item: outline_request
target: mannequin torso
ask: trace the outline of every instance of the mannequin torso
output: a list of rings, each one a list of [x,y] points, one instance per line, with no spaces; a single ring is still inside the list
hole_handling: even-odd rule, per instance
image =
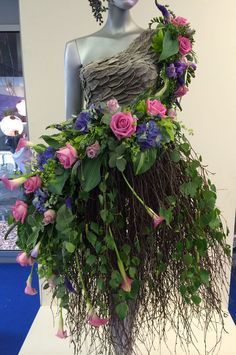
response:
[[[81,110],[83,106],[83,97],[80,79],[79,78],[79,71],[81,67],[91,62],[100,60],[111,56],[127,48],[131,42],[143,32],[143,29],[136,25],[130,16],[129,9],[120,8],[114,4],[109,3],[108,18],[106,24],[101,30],[91,35],[73,40],[67,43],[65,53],[65,89],[66,93],[65,98],[66,114],[66,118],[70,118],[74,114]],[[135,4],[138,1],[134,1]]]

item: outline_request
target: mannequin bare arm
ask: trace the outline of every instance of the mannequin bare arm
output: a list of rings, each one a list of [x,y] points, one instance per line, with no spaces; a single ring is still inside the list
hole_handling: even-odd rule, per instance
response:
[[[81,85],[79,75],[79,71],[81,67],[81,62],[77,47],[76,41],[74,40],[66,43],[65,54],[65,63],[64,67],[65,83],[65,102],[66,118],[69,119],[73,114],[77,114],[82,108],[82,102],[83,102]]]

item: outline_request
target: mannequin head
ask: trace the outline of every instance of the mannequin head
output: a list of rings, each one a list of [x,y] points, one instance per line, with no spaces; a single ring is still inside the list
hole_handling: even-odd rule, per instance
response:
[[[122,10],[128,10],[137,4],[136,3],[140,0],[89,0],[90,6],[92,7],[92,11],[94,16],[97,22],[98,21],[101,25],[103,22],[102,12],[106,12],[107,8],[104,3],[108,3],[113,5],[121,9]]]

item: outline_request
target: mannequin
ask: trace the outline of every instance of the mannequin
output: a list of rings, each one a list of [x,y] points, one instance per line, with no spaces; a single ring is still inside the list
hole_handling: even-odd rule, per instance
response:
[[[66,44],[65,55],[65,95],[66,117],[68,119],[74,114],[78,113],[83,108],[83,97],[79,75],[79,70],[82,66],[94,61],[106,58],[115,54],[127,48],[132,41],[141,34],[144,30],[135,23],[131,17],[130,10],[139,0],[109,0],[108,7],[108,17],[104,27],[100,30],[90,35],[70,41]]]

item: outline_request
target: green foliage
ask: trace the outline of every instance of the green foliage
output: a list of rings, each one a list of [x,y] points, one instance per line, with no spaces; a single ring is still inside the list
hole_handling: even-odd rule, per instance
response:
[[[132,158],[134,171],[135,175],[143,174],[144,173],[152,167],[156,160],[157,154],[157,150],[155,149],[148,149],[143,152],[139,152],[134,156]]]
[[[154,50],[158,53],[161,53],[163,48],[163,42],[164,34],[162,29],[159,29],[155,34],[152,39],[152,46]]]
[[[117,314],[120,319],[120,320],[124,320],[126,317],[129,309],[127,303],[125,302],[121,302],[123,303],[118,304],[115,309],[115,310]]]
[[[178,53],[179,49],[179,44],[177,38],[173,38],[173,37],[170,31],[167,30],[164,35],[162,52],[159,58],[159,62],[160,62]]]
[[[63,144],[62,135],[60,134],[54,134],[52,135],[42,135],[40,138],[44,140],[48,145],[55,149],[58,149],[63,146]],[[37,147],[36,148],[37,150]]]
[[[66,182],[69,176],[70,175],[68,170],[62,170],[61,168],[60,172],[61,172],[60,174],[56,174],[53,178],[49,179],[47,184],[48,190],[52,193],[56,193],[54,194],[60,195],[62,192]]]
[[[79,172],[79,179],[81,186],[81,187],[84,191],[88,192],[95,188],[100,182],[101,180],[101,173],[100,171],[103,157],[100,155],[95,159],[85,159],[85,160],[81,162],[81,164]]]

